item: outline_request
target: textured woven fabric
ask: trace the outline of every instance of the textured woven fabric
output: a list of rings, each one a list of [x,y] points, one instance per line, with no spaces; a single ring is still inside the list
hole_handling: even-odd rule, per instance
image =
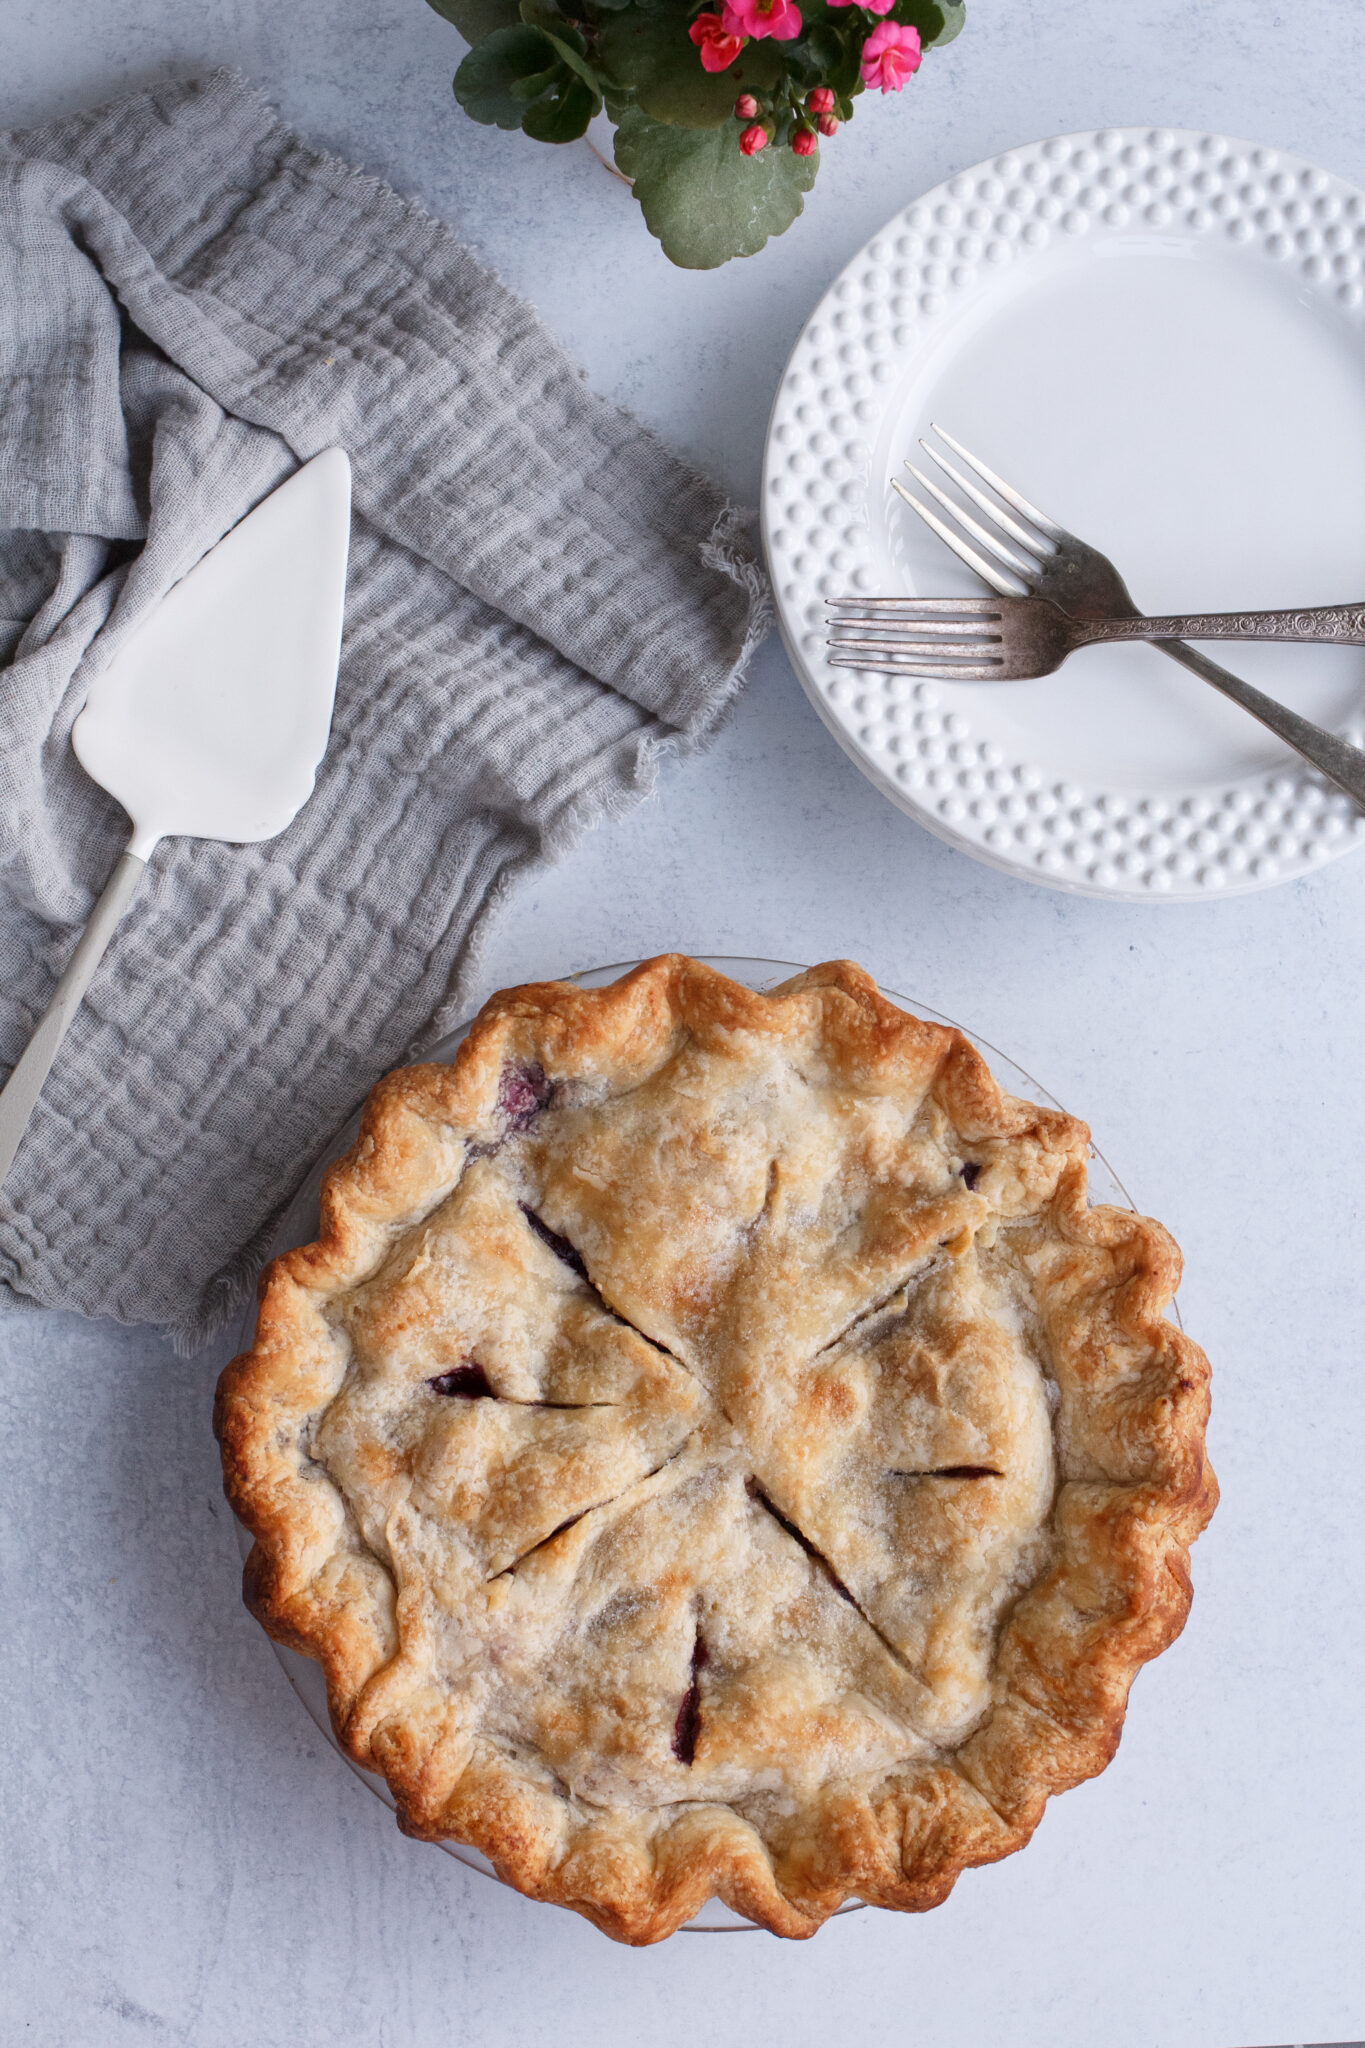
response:
[[[702,741],[721,717],[764,619],[761,575],[724,500],[626,415],[596,398],[536,317],[415,204],[299,142],[240,78],[222,72],[199,84],[157,87],[85,117],[0,142],[0,663],[0,1070],[16,1059],[128,834],[125,816],[76,764],[68,736],[91,675],[179,575],[304,458],[339,444],[353,461],[355,509],[343,655],[332,738],[312,800],[278,839],[249,849],[183,839],[163,842],[66,1039],[0,1201],[0,1276],[18,1301],[170,1325],[184,1345],[212,1332],[249,1283],[273,1222],[317,1150],[376,1077],[456,1021],[481,923],[508,878],[648,789],[661,751]]]

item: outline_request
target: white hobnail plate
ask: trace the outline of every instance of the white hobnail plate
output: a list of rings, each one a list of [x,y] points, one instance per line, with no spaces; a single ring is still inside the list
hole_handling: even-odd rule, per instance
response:
[[[395,1803],[386,1781],[358,1765],[341,1748],[332,1729],[322,1671],[316,1663],[276,1643],[271,1645],[290,1683],[321,1733],[354,1772],[391,1810]],[[358,1112],[326,1147],[283,1218],[266,1256],[271,1257],[316,1237],[319,1217],[319,1188],[327,1166],[351,1146],[360,1126]],[[753,988],[772,987],[803,969],[796,963],[721,956],[698,956],[706,964]],[[1055,1098],[1010,1058],[976,1034],[967,1032],[988,1060],[995,1077],[1007,1091],[1058,1108]],[[1092,1147],[1090,1166],[1091,1191],[1093,1199],[1133,1209],[1132,1199],[1104,1156]],[[714,1899],[682,1931],[759,1931],[753,1924]],[[570,974],[561,978],[589,988],[605,985],[641,963],[630,961]],[[496,1872],[478,1850],[448,1840],[437,1846],[473,1869],[496,1879]],[[887,989],[890,998],[920,1017],[947,1024],[955,1022],[935,1009]],[[430,1050],[428,1059],[449,1060],[467,1034],[468,1024]],[[238,1345],[245,1350],[253,1339],[256,1312],[254,1300],[244,1316]],[[253,1541],[244,1526],[235,1525],[244,1562]],[[838,1910],[842,1915],[862,1909],[856,1901]]]
[[[855,593],[958,595],[982,588],[889,488],[935,419],[1059,522],[1112,556],[1140,604],[1155,611],[1303,606],[1365,598],[1365,193],[1280,151],[1200,133],[1129,129],[1060,137],[1007,151],[934,189],[886,224],[827,291],[799,339],[778,389],[768,433],[762,499],[764,534],[785,644],[812,703],[847,753],[883,794],[946,841],[998,867],[1059,888],[1132,900],[1199,900],[1295,878],[1365,838],[1365,818],[1254,721],[1150,647],[1092,649],[1031,684],[964,685],[834,669],[824,659],[824,598]],[[1365,650],[1234,645],[1207,649],[1304,714],[1365,744]]]

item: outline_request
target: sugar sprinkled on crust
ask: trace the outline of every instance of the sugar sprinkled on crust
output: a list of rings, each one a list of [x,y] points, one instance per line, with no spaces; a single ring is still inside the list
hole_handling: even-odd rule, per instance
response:
[[[1217,1500],[1204,1449],[1207,1361],[1162,1315],[1179,1279],[1179,1254],[1159,1224],[1086,1202],[1084,1125],[1003,1095],[968,1040],[900,1012],[851,963],[831,962],[763,995],[671,954],[600,990],[534,984],[492,998],[452,1063],[393,1073],[372,1094],[356,1146],[327,1176],[319,1241],[276,1260],[263,1279],[256,1342],[222,1374],[217,1411],[228,1497],[255,1537],[246,1598],[269,1632],[323,1664],[337,1734],[357,1761],[387,1776],[408,1832],[477,1845],[520,1890],[575,1908],[621,1941],[660,1940],[716,1895],[779,1934],[806,1937],[849,1896],[912,1911],[938,1904],[963,1869],[1021,1847],[1051,1795],[1102,1769],[1116,1746],[1132,1676],[1179,1632],[1189,1605],[1188,1549]]]

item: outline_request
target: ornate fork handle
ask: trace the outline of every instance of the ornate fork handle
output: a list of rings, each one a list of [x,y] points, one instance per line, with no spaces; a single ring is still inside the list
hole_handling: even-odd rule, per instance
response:
[[[1256,640],[1365,645],[1365,604],[1294,610],[1157,617],[1120,618],[1073,623],[1072,636],[1074,646],[1129,640],[1152,641],[1187,640]]]

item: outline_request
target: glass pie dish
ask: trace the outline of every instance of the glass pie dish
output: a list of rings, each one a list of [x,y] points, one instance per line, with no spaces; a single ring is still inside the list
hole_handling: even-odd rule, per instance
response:
[[[288,1679],[319,1729],[352,1769],[392,1811],[396,1803],[385,1780],[356,1763],[336,1740],[328,1710],[326,1689],[319,1665],[276,1642],[275,1651]],[[359,1126],[359,1113],[329,1143],[283,1218],[271,1248],[271,1256],[312,1241],[318,1233],[320,1183],[329,1164],[351,1147]],[[765,991],[803,971],[793,962],[712,957],[700,963],[754,990]],[[974,1039],[1000,1083],[1009,1093],[1058,1109],[1053,1097],[1010,1057],[983,1040]],[[1089,1164],[1092,1199],[1129,1210],[1135,1207],[1121,1181],[1101,1155],[1092,1151]],[[715,1898],[687,1923],[685,1931],[756,1931],[752,1923]],[[614,982],[639,963],[624,962],[563,977],[581,988],[596,988]],[[441,1840],[439,1847],[482,1874],[497,1877],[497,1872],[478,1850],[454,1840]],[[941,1025],[954,1022],[931,1007],[886,990],[890,999],[915,1015]],[[467,1026],[433,1048],[427,1058],[439,1062],[449,1061],[466,1035]],[[241,1340],[244,1349],[251,1344],[256,1315],[253,1307],[244,1319]],[[243,1556],[250,1550],[252,1537],[241,1527]],[[839,1908],[843,1913],[860,1909],[856,1900]]]

